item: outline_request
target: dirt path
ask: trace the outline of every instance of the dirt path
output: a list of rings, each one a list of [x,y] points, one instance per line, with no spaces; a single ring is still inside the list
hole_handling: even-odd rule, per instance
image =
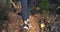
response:
[[[10,12],[8,18],[8,20],[7,24],[8,24],[7,28],[8,32],[18,32],[22,29],[23,23],[21,16],[18,15],[14,13]],[[40,31],[38,19],[34,16],[30,15],[30,21],[29,32],[39,32]]]

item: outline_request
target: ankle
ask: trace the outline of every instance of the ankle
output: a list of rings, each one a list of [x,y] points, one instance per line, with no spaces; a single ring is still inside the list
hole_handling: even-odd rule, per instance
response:
[[[27,21],[24,21],[24,24],[28,24]]]
[[[29,22],[29,19],[27,19],[27,22]]]
[[[31,20],[28,19],[24,21],[24,24],[28,24],[29,26],[29,21]]]

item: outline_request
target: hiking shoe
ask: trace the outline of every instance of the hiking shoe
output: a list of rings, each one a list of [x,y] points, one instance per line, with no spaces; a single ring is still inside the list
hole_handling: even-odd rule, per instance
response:
[[[28,24],[24,24],[23,27],[23,29],[27,29],[28,31],[29,25]]]

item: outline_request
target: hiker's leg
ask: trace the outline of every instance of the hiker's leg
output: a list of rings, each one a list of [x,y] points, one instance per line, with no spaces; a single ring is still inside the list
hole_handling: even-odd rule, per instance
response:
[[[29,17],[30,12],[28,6],[28,0],[21,0],[22,8],[22,12],[21,12],[23,20],[26,21]]]
[[[27,23],[26,24],[27,19],[29,19],[30,12],[28,6],[28,0],[21,0],[22,8],[21,15],[22,13],[22,18],[25,23],[26,25]]]

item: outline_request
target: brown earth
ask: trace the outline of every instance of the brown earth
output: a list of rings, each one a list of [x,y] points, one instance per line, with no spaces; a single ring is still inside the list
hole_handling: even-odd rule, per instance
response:
[[[16,13],[21,12],[20,10],[22,10],[20,9],[21,8],[21,5],[15,6],[14,7],[19,8],[19,9],[17,9],[17,11],[14,13],[13,12],[9,12],[9,14],[8,14],[8,18],[6,22],[7,25],[4,24],[4,26],[7,26],[7,27],[5,27],[2,31],[2,32],[5,32],[8,31],[8,32],[18,32],[21,31],[22,27],[24,23],[23,24],[22,17]],[[29,19],[30,19],[30,26],[29,26],[29,32],[40,32],[40,27],[39,26],[40,23],[39,22],[41,18],[41,16],[39,14],[35,14],[35,15],[30,15]],[[8,29],[6,30],[6,29]],[[20,3],[19,3],[20,4]],[[19,9],[20,9],[20,10]]]
[[[17,32],[21,31],[23,24],[22,17],[12,12],[10,12],[8,16],[10,16],[8,18],[8,20],[7,25],[8,23],[7,30],[9,32],[9,31],[12,32]],[[39,21],[40,18],[36,16],[40,16],[39,15],[35,16],[37,15],[30,15],[29,20],[30,18],[30,21],[29,32],[40,32]],[[5,31],[5,30],[4,29],[4,31]]]

